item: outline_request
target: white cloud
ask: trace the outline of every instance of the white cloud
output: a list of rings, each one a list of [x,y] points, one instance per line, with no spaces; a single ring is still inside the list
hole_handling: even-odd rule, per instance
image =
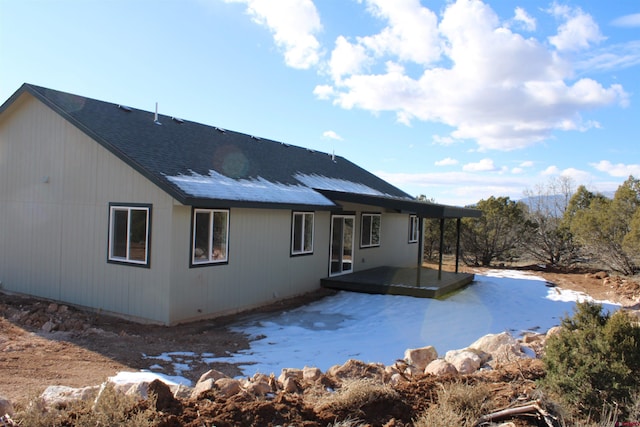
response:
[[[343,139],[341,136],[332,130],[328,130],[328,131],[323,132],[323,137],[325,138],[342,141]]]
[[[433,138],[436,143],[452,143],[456,141],[475,140],[481,150],[512,150],[526,147],[549,138],[553,130],[585,130],[598,124],[583,121],[580,115],[581,110],[627,102],[627,95],[619,84],[605,87],[594,80],[585,78],[569,83],[573,73],[570,64],[542,43],[531,38],[526,38],[500,25],[498,17],[490,7],[479,1],[458,0],[447,7],[438,28],[448,67],[433,65],[425,66],[422,75],[416,78],[410,77],[405,70],[401,56],[386,62],[386,71],[381,73],[342,75],[340,81],[334,81],[334,90],[330,97],[334,103],[346,109],[359,108],[373,112],[394,111],[399,122],[407,124],[414,120],[438,122],[455,128],[448,137]]]
[[[557,166],[553,165],[548,167],[540,173],[542,174],[540,175],[547,176],[558,175],[560,174],[560,170]]]
[[[469,163],[463,166],[464,171],[472,172],[489,171],[496,171],[497,169],[492,159],[486,158],[474,163]]]
[[[447,146],[451,145],[457,142],[456,141],[456,140],[450,136],[433,135],[433,143],[438,145]]]
[[[514,167],[516,168],[512,168],[511,171],[512,174],[520,174],[524,173],[525,170],[523,168],[519,167]]]
[[[534,162],[532,161],[522,161],[519,166],[522,168],[529,168],[534,166]]]
[[[449,166],[458,164],[458,160],[448,157],[447,158],[434,162],[435,166]]]
[[[422,7],[419,0],[366,0],[369,11],[375,16],[388,22],[388,26],[379,33],[374,35],[359,38],[359,43],[368,48],[377,56],[383,56],[389,54],[404,61],[410,61],[420,64],[427,64],[439,58],[440,50],[437,28],[437,17],[431,10]]]
[[[521,26],[528,31],[535,31],[536,27],[536,22],[535,18],[531,17],[524,9],[520,7],[516,7],[513,20],[515,23]]]
[[[589,164],[599,171],[603,172],[615,177],[620,177],[625,178],[633,174],[636,177],[640,177],[640,164],[622,164],[624,163],[613,164],[609,161],[605,160],[595,163]]]
[[[323,100],[327,100],[329,99],[333,96],[335,92],[332,86],[328,85],[319,85],[314,88],[313,94],[314,93],[318,98],[319,99]]]
[[[587,184],[592,182],[593,178],[591,174],[585,171],[574,168],[559,169],[556,165],[550,166],[540,173],[540,175],[549,177],[550,176],[559,176],[571,178],[574,182],[579,183]]]
[[[576,70],[581,71],[606,71],[614,69],[622,69],[640,65],[640,40],[633,40],[628,42],[612,45],[605,48],[594,50],[583,56],[580,61],[576,63]]]
[[[320,44],[314,34],[320,31],[322,27],[318,13],[312,0],[279,0],[275,2],[263,0],[224,0],[229,2],[243,3],[247,5],[247,11],[252,17],[255,22],[270,29],[277,45],[283,49],[286,64],[294,68],[307,69],[319,62],[319,52]]]
[[[593,43],[598,43],[606,38],[601,33],[597,24],[590,15],[584,12],[579,8],[572,8],[563,5],[555,4],[551,10],[551,14],[566,21],[558,28],[558,34],[549,38],[549,42],[556,47],[559,51],[572,50],[578,50],[588,48]]]
[[[383,28],[376,33],[354,37],[338,36],[326,62],[320,63],[320,48],[314,35],[322,28],[311,0],[285,0],[282,4],[298,6],[291,8],[263,0],[226,0],[244,2],[255,19],[272,30],[276,42],[285,49],[288,65],[306,67],[316,64],[328,81],[316,86],[313,92],[318,99],[327,100],[344,109],[360,109],[374,113],[393,112],[399,123],[409,125],[416,120],[439,123],[452,128],[451,134],[433,136],[434,143],[448,145],[455,142],[476,141],[478,151],[522,149],[549,139],[555,131],[585,131],[600,126],[597,122],[582,119],[581,112],[598,108],[628,104],[629,96],[619,83],[606,86],[592,78],[576,78],[576,72],[588,68],[640,64],[640,45],[627,44],[614,54],[603,50],[595,54],[589,48],[604,39],[597,24],[591,16],[580,9],[555,4],[548,12],[560,22],[557,33],[548,40],[520,35],[515,28],[534,31],[538,24],[524,8],[516,7],[513,18],[503,22],[490,6],[480,0],[454,0],[438,15],[417,0],[359,0],[371,15],[382,22]],[[588,58],[576,63],[576,49],[585,51],[580,58]]]
[[[506,196],[515,199],[522,197],[523,191],[529,184],[531,178],[518,176],[501,176],[482,173],[460,172],[426,173],[390,173],[383,171],[375,171],[376,175],[401,188],[414,188],[415,195],[424,194],[428,197],[434,197],[436,202],[460,206],[472,204],[495,195]]]
[[[620,27],[630,27],[628,28],[636,27],[640,27],[640,13],[634,13],[636,14],[631,14],[619,17],[611,22],[612,25]]]
[[[348,74],[358,74],[370,61],[364,46],[350,43],[344,36],[338,36],[335,47],[331,54],[331,58],[329,62],[329,66],[330,72],[334,81],[340,81],[343,75]]]

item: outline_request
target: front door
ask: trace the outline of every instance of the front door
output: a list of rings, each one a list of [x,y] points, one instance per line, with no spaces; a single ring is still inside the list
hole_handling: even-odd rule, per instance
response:
[[[353,271],[354,249],[354,230],[355,216],[351,215],[332,215],[331,230],[330,265],[329,276],[335,276]]]

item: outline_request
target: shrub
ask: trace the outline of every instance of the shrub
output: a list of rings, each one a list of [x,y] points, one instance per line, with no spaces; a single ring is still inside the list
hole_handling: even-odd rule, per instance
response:
[[[443,386],[437,393],[437,404],[430,407],[414,422],[414,427],[429,427],[437,425],[458,426],[474,426],[479,418],[486,413],[494,409],[490,405],[491,390],[486,384],[478,383],[472,385],[460,382],[455,382]]]
[[[574,315],[561,320],[562,329],[558,334],[551,336],[547,342],[546,352],[543,358],[546,369],[546,376],[541,382],[542,386],[554,394],[579,415],[595,417],[602,412],[603,405],[612,405],[620,410],[621,415],[628,415],[633,397],[640,389],[637,379],[640,375],[640,327],[634,323],[628,313],[619,311],[612,315],[604,313],[600,304],[586,302],[577,304]]]

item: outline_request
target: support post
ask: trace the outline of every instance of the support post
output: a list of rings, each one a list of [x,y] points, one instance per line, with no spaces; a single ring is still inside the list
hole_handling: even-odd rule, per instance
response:
[[[445,218],[443,217],[441,218],[440,219],[440,232],[439,253],[439,261],[438,276],[438,280],[441,280],[442,276],[443,255],[444,239],[444,232]]]
[[[421,276],[422,266],[424,258],[424,229],[423,231],[424,223],[424,219],[420,214],[418,217],[419,224],[418,227],[419,228],[418,245],[417,273],[416,280],[416,287],[421,287]]]
[[[461,222],[461,218],[457,218],[456,225],[457,234],[456,235],[456,250],[455,269],[455,273],[459,273],[459,256],[460,240]]]

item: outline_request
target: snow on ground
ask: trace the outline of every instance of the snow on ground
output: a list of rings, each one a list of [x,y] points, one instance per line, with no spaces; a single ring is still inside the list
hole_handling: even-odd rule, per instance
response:
[[[216,359],[209,354],[199,355],[205,363],[226,362],[238,364],[245,375],[250,376],[257,372],[279,374],[283,368],[301,368],[305,366],[315,366],[325,371],[332,366],[353,359],[390,365],[397,359],[403,358],[405,349],[433,345],[441,356],[449,350],[464,348],[485,334],[508,331],[517,336],[526,331],[543,332],[560,323],[561,318],[571,314],[576,301],[591,300],[584,294],[549,286],[541,277],[515,271],[495,270],[476,277],[472,285],[442,300],[388,295],[374,295],[343,292],[289,311],[248,317],[232,328],[256,338],[249,349]],[[173,359],[181,375],[188,369],[179,358],[185,356],[184,351],[147,357],[151,359]],[[599,301],[607,311],[615,311],[619,306],[607,301]]]

